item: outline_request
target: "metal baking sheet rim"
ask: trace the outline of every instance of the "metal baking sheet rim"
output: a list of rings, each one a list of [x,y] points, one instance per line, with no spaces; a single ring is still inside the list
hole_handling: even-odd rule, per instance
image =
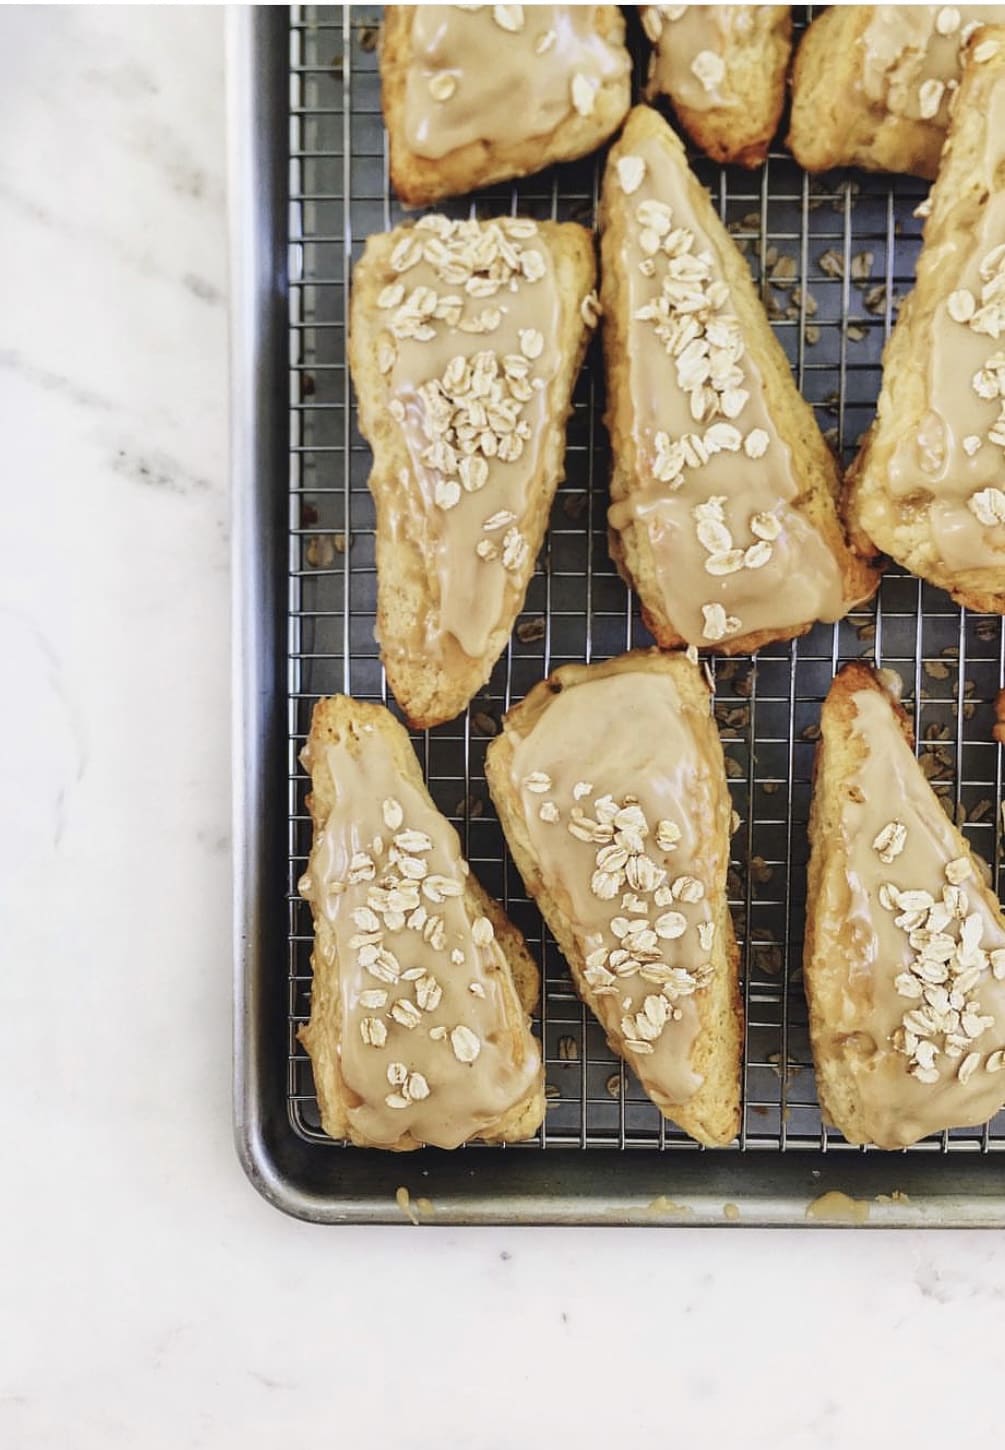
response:
[[[513,1149],[504,1152],[328,1153],[296,1136],[285,1113],[283,930],[272,901],[283,878],[281,785],[285,771],[283,603],[278,587],[285,546],[284,493],[274,486],[287,467],[285,232],[288,11],[283,7],[239,7],[227,13],[227,60],[229,207],[231,255],[232,712],[234,1002],[233,1009],[234,1123],[237,1155],[250,1181],[268,1202],[291,1216],[318,1223],[750,1226],[1005,1227],[1005,1180],[977,1155],[835,1154],[801,1150],[720,1155],[700,1149],[655,1159],[633,1152]]]

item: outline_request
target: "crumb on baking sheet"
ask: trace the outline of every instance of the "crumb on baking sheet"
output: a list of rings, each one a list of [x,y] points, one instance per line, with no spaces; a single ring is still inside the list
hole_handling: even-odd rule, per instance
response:
[[[992,736],[995,741],[1001,744],[1005,744],[1005,688],[997,693],[995,705],[996,722],[992,730]]]

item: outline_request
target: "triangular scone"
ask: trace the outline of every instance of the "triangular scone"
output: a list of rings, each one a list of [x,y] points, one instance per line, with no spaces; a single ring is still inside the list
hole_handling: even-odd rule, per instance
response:
[[[809,25],[797,50],[793,71],[791,121],[787,142],[801,166],[813,173],[851,164],[873,170],[915,174],[932,180],[936,176],[967,41],[981,24],[1005,24],[1005,6],[955,6],[892,4],[875,6],[831,5]]]
[[[391,180],[397,194],[408,205],[421,206],[588,154],[602,144],[619,126],[630,105],[631,60],[625,46],[625,21],[616,5],[486,5],[466,6],[387,6],[381,33],[380,60],[383,110],[389,139]]]
[[[511,633],[541,546],[555,491],[563,476],[566,426],[572,392],[596,313],[592,236],[581,226],[516,218],[454,221],[432,214],[410,227],[371,236],[353,277],[349,355],[358,400],[360,428],[375,453],[369,483],[376,503],[377,633],[390,686],[413,726],[427,727],[456,717],[488,678]]]
[[[839,673],[823,706],[810,825],[811,839],[804,970],[819,1100],[825,1115],[849,1141],[896,1149],[948,1128],[982,1124],[1005,1104],[1005,926],[998,900],[985,883],[982,866],[944,812],[913,754],[909,719],[872,670],[851,663]]]
[[[711,715],[708,685],[700,669],[684,656],[641,650],[603,664],[561,666],[506,715],[502,732],[488,746],[486,777],[516,865],[565,955],[576,989],[604,1027],[611,1048],[627,1061],[660,1111],[703,1144],[729,1143],[739,1129],[742,1013],[738,990],[738,957],[726,892],[731,812],[721,744]]]
[[[914,573],[949,592],[960,603],[979,612],[1005,612],[1005,28],[982,30],[971,42],[939,176],[933,188],[914,289],[905,301],[885,350],[877,417],[849,474],[848,511],[857,546],[863,552],[884,551]]]
[[[654,110],[635,108],[607,163],[601,204],[604,343],[612,459],[611,554],[640,596],[645,623],[663,647],[686,643],[734,654],[805,633],[816,620],[834,621],[873,592],[877,577],[850,553],[835,508],[838,468],[802,397],[754,289],[748,268],[687,163],[680,140]]]
[[[538,1044],[531,1034],[527,1014],[537,1002],[538,973],[521,935],[469,872],[454,828],[435,810],[405,730],[384,707],[338,696],[318,702],[302,759],[313,780],[308,802],[316,832],[300,892],[311,903],[315,929],[311,1018],[300,1035],[311,1057],[324,1131],[362,1146],[406,1150],[425,1144],[451,1149],[469,1138],[508,1142],[533,1136],[544,1115],[543,1075]]]
[[[791,7],[762,5],[643,5],[642,25],[653,45],[646,96],[667,96],[683,128],[701,149],[717,161],[755,167],[763,163],[778,126],[785,99],[785,85],[791,46]]]

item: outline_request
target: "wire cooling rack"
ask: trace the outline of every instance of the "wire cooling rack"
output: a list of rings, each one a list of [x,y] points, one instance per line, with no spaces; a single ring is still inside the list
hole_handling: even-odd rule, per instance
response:
[[[373,505],[366,484],[371,455],[358,430],[345,349],[351,269],[369,233],[394,226],[406,215],[390,192],[376,53],[379,11],[370,7],[294,7],[290,19],[289,228],[290,417],[288,651],[289,872],[288,883],[289,1054],[287,1108],[298,1136],[342,1152],[321,1130],[309,1062],[295,1035],[309,1013],[311,921],[295,890],[311,844],[305,776],[298,762],[316,698],[338,690],[391,704],[373,636],[376,594]],[[991,734],[1005,657],[1002,619],[960,611],[945,594],[893,569],[872,604],[839,623],[749,657],[710,662],[733,803],[742,823],[734,841],[728,888],[744,965],[745,1041],[742,1127],[736,1150],[847,1149],[839,1134],[822,1126],[815,1092],[801,974],[810,777],[821,702],[840,662],[861,657],[900,673],[925,773],[1000,885],[1002,758]],[[608,558],[606,529],[608,458],[599,349],[593,345],[578,385],[568,436],[566,478],[554,505],[548,535],[509,647],[464,717],[414,738],[435,803],[456,825],[476,874],[522,928],[542,967],[543,993],[539,1022],[547,1070],[548,1112],[535,1146],[700,1151],[657,1113],[575,996],[562,958],[507,856],[483,776],[485,748],[506,709],[554,666],[570,661],[601,659],[650,641],[632,596]],[[920,181],[847,172],[812,180],[779,148],[761,170],[749,173],[694,158],[694,165],[749,262],[802,392],[846,462],[874,413],[883,344],[912,281],[922,225],[912,214],[928,189]],[[593,224],[603,154],[445,205],[449,215],[516,213]],[[1005,1113],[987,1128],[943,1133],[911,1151],[1005,1150]],[[640,81],[645,44],[632,18],[628,27]]]

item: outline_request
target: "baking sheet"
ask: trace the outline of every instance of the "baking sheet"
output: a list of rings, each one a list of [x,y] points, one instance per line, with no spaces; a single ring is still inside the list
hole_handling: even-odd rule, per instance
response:
[[[750,658],[711,662],[734,805],[743,823],[734,840],[729,891],[745,965],[746,1032],[742,1131],[734,1147],[707,1153],[660,1117],[575,996],[561,957],[508,859],[483,777],[484,750],[506,708],[548,670],[569,660],[599,659],[649,641],[634,600],[607,558],[607,458],[599,348],[592,349],[577,389],[564,484],[511,646],[463,718],[414,738],[434,800],[459,829],[471,865],[525,933],[543,968],[541,1020],[549,1107],[540,1135],[529,1144],[393,1157],[335,1144],[321,1130],[309,1064],[295,1033],[309,1012],[311,915],[295,891],[311,841],[299,757],[314,699],[337,690],[389,702],[373,634],[376,582],[368,449],[360,436],[344,357],[351,267],[370,231],[394,225],[406,215],[389,192],[375,49],[378,8],[306,7],[232,19],[231,70],[235,189],[235,389],[250,393],[237,403],[235,506],[247,526],[236,531],[238,923],[238,1143],[249,1172],[279,1205],[308,1217],[452,1221],[797,1222],[826,1186],[870,1199],[870,1222],[1005,1222],[995,1156],[1005,1145],[1005,1114],[986,1128],[951,1131],[898,1156],[851,1148],[821,1121],[815,1093],[800,972],[810,774],[821,700],[839,663],[862,657],[900,673],[926,775],[1000,881],[1002,753],[990,738],[1005,649],[1001,619],[964,613],[943,594],[892,570],[869,608]],[[803,392],[846,459],[874,412],[883,343],[911,279],[922,227],[912,213],[928,188],[920,181],[844,172],[810,180],[781,149],[756,173],[694,162],[750,263]],[[449,214],[512,212],[592,223],[603,154],[445,205]],[[645,47],[633,22],[629,34],[639,60]]]

